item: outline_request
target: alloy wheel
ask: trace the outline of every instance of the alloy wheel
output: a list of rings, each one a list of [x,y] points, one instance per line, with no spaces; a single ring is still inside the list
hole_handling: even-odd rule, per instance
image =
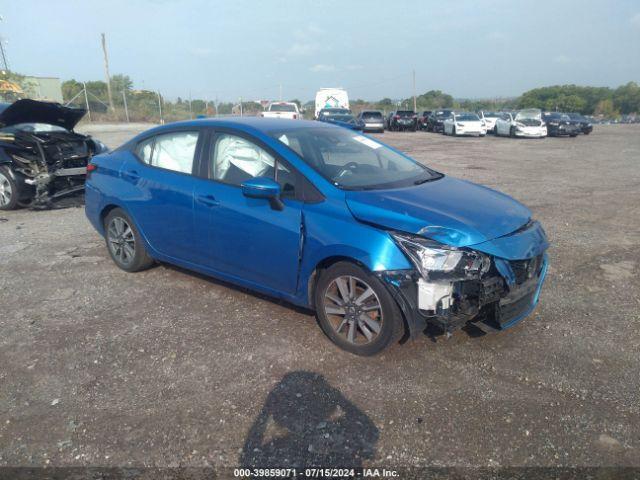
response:
[[[107,231],[107,236],[109,248],[114,258],[124,266],[130,265],[133,261],[135,253],[135,239],[132,228],[124,218],[117,216],[110,221]]]
[[[357,345],[368,344],[375,340],[382,330],[383,316],[381,302],[373,289],[362,279],[352,276],[341,276],[334,279],[328,286],[324,294],[324,311],[334,331],[350,343]]]
[[[11,201],[12,196],[13,192],[11,185],[8,178],[6,177],[4,173],[0,172],[0,206],[4,206],[8,205]]]

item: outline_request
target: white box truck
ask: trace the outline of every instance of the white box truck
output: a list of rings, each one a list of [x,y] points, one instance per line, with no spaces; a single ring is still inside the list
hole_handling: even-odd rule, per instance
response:
[[[315,104],[315,118],[317,118],[320,110],[327,108],[340,108],[349,109],[349,102],[346,90],[339,88],[322,88],[316,93]]]

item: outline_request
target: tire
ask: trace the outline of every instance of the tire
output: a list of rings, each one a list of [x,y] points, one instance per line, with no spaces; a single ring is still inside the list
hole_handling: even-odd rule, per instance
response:
[[[456,136],[456,129],[455,124],[452,128],[452,132],[451,134],[452,136]]]
[[[515,138],[515,129],[516,128],[512,127],[510,129],[509,135],[511,138]]]
[[[400,339],[404,333],[404,324],[400,310],[389,291],[375,275],[350,262],[339,262],[320,272],[314,293],[314,303],[316,310],[316,317],[324,333],[340,348],[356,355],[367,356],[375,355]],[[327,308],[333,308],[335,313],[327,312]],[[348,301],[345,305],[345,295]],[[372,293],[367,294],[370,288]]]
[[[4,166],[0,166],[0,210],[15,210],[19,205],[19,200],[20,194],[18,186],[9,167]]]
[[[104,222],[105,238],[107,249],[114,263],[120,268],[128,272],[135,272],[147,269],[153,265],[154,261],[148,254],[141,236],[134,223],[128,215],[121,208],[117,208],[110,211],[106,217]]]

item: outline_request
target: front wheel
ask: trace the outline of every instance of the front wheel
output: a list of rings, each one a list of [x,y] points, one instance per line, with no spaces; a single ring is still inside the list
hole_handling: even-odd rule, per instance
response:
[[[365,356],[377,354],[399,339],[404,332],[401,312],[387,289],[375,275],[354,264],[347,262],[339,262],[321,272],[314,293],[314,302],[318,321],[325,334],[339,347],[354,354]]]
[[[19,193],[17,184],[9,168],[2,166],[0,169],[0,210],[14,210],[19,204]]]
[[[116,208],[109,212],[104,222],[105,236],[107,248],[112,259],[119,268],[128,272],[137,272],[148,268],[153,265],[154,261],[148,254],[145,247],[140,234],[130,217],[120,208]]]

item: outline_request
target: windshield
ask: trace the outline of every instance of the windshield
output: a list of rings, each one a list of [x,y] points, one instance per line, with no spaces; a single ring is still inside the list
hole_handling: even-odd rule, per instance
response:
[[[395,114],[401,117],[413,117],[415,114],[415,112],[411,111],[399,111]]]
[[[319,115],[323,116],[327,116],[340,115],[350,114],[350,110],[346,109],[325,109],[320,111]]]
[[[300,156],[304,161],[337,187],[349,190],[357,190],[400,187],[413,185],[440,178],[442,175],[427,168],[370,138],[340,128],[317,128],[313,127],[284,131],[273,132],[269,134],[286,145]]]
[[[485,112],[487,111],[483,112],[483,116],[486,118],[497,118],[501,115],[499,113],[495,112]]]
[[[549,120],[559,121],[569,121],[570,119],[568,115],[559,113],[551,113],[545,116],[545,118]]]
[[[333,115],[329,117],[332,121],[336,121],[350,123],[356,123],[356,119],[351,115]]]
[[[363,112],[362,114],[362,118],[365,119],[382,119],[382,114],[379,112]]]
[[[475,114],[468,113],[464,113],[455,116],[455,120],[458,121],[480,121],[479,117]]]
[[[62,127],[54,125],[42,123],[21,123],[1,128],[0,131],[5,132],[13,133],[18,131],[29,132],[66,132],[67,130]]]
[[[269,108],[269,111],[274,112],[296,112],[296,107],[295,105],[287,104],[271,104]]]
[[[440,119],[444,118],[448,118],[451,114],[451,112],[449,111],[439,111],[437,112],[436,113],[436,118]]]

